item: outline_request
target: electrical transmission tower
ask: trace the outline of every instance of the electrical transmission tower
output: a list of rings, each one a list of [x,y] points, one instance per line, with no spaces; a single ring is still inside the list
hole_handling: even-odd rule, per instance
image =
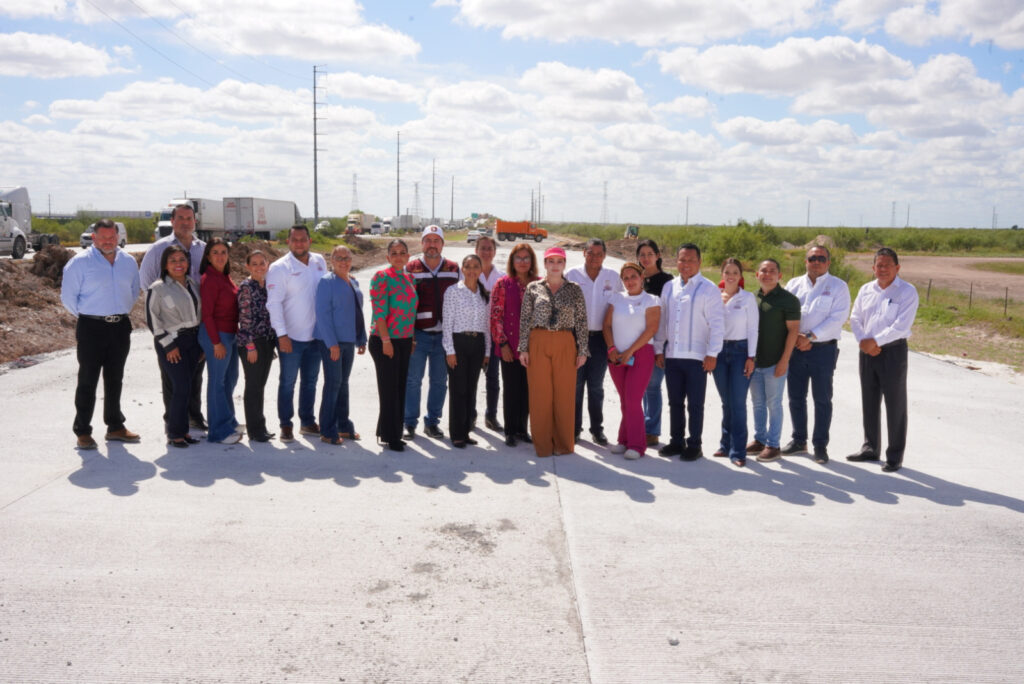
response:
[[[350,212],[359,209],[359,205],[357,187],[357,174],[353,173],[352,178],[352,188],[351,205]]]
[[[414,199],[413,212],[412,212],[415,217],[420,218],[420,206],[419,185],[418,181],[414,183]]]
[[[318,85],[319,81],[318,76],[323,75],[322,66],[314,65],[313,68],[313,158],[314,212],[314,221],[318,223],[319,219],[318,190],[318,152],[324,150],[318,147],[318,136],[322,134],[318,132],[318,121],[322,119],[317,115],[317,108],[321,106],[325,106],[327,102],[321,101],[318,97],[318,91],[322,91],[324,88]]]
[[[890,228],[894,228],[895,226],[896,206],[897,202],[893,200],[892,205],[891,219]]]
[[[606,226],[608,222],[608,182],[604,180],[603,187],[603,199],[601,217],[601,223]]]

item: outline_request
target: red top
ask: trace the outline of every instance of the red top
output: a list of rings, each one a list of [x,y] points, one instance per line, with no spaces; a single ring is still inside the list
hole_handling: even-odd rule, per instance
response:
[[[201,317],[210,339],[215,345],[221,343],[220,332],[235,334],[238,332],[239,311],[237,299],[238,289],[228,276],[210,266],[200,278]]]

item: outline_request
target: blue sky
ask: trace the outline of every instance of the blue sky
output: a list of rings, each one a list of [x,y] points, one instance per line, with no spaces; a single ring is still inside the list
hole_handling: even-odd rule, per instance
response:
[[[874,0],[676,1],[484,0],[357,4],[349,0],[289,2],[173,0],[1,0],[0,21],[0,132],[11,154],[0,169],[0,186],[27,185],[38,213],[50,196],[55,210],[157,208],[184,189],[196,196],[250,195],[295,200],[304,214],[312,215],[312,64],[324,64],[319,206],[321,215],[342,215],[351,208],[352,174],[358,174],[359,208],[385,217],[395,213],[395,133],[402,130],[401,211],[413,210],[418,182],[420,214],[430,215],[431,163],[437,160],[436,213],[447,219],[453,175],[456,217],[483,210],[511,219],[528,215],[531,190],[542,184],[547,219],[598,221],[605,181],[608,185],[608,217],[617,222],[665,223],[683,220],[688,197],[690,221],[717,224],[762,217],[775,225],[804,225],[810,203],[812,225],[887,226],[897,202],[897,223],[926,226],[991,226],[994,207],[1001,227],[1024,223],[1024,9],[1003,0]]]

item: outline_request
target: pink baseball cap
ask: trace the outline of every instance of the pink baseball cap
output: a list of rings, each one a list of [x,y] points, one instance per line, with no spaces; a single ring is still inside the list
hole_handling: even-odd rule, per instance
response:
[[[545,260],[550,257],[560,257],[565,260],[566,256],[566,253],[564,249],[560,247],[554,246],[556,247],[551,247],[546,250],[543,257]]]

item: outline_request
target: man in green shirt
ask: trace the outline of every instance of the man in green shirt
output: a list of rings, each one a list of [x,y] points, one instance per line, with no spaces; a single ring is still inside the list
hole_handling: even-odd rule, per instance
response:
[[[782,398],[789,362],[798,336],[801,307],[798,298],[779,286],[780,266],[773,258],[760,262],[756,275],[761,287],[756,295],[759,311],[759,329],[754,371],[750,387],[754,419],[754,440],[746,447],[747,454],[756,454],[759,462],[771,462],[781,459],[780,446],[783,412]]]

